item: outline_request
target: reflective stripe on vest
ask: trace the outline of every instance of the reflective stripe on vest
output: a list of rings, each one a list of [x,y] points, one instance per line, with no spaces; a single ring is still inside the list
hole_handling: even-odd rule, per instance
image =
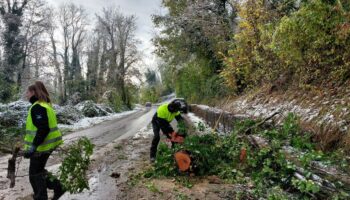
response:
[[[171,113],[168,109],[168,105],[170,104],[167,103],[162,105],[157,109],[157,117],[162,118],[160,119],[164,119],[170,123],[172,121],[173,121],[176,116],[180,115],[180,112]]]
[[[45,145],[56,142],[62,140],[62,137],[56,137],[58,138],[54,138],[49,140],[45,140],[41,145]],[[33,143],[25,141],[25,144],[29,145],[33,145],[31,144]]]
[[[26,130],[26,134],[36,135],[37,131],[34,131]],[[50,133],[55,131],[59,130],[58,127],[53,127],[55,128],[50,128]]]
[[[41,102],[37,101],[30,107],[27,118],[26,127],[26,134],[24,140],[25,144],[23,149],[27,150],[30,148],[37,133],[37,128],[33,123],[31,116],[31,110],[34,105],[38,104],[43,107],[46,108],[49,124],[50,131],[49,133],[43,142],[43,143],[38,146],[37,149],[38,152],[43,152],[50,151],[54,149],[59,145],[63,143],[62,136],[62,135],[57,127],[57,122],[56,115],[51,105],[45,102]]]

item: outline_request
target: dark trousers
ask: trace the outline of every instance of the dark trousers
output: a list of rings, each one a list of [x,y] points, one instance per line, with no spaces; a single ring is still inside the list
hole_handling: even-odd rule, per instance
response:
[[[150,151],[150,156],[151,158],[155,158],[157,153],[157,149],[160,139],[160,131],[161,129],[158,122],[156,120],[152,120],[152,126],[154,135],[153,138]],[[171,138],[170,135],[165,133],[165,134],[169,139]],[[172,148],[174,145],[174,143],[172,143]]]
[[[152,120],[152,126],[154,135],[153,138],[150,151],[150,156],[151,158],[155,158],[156,157],[157,149],[160,139],[160,127],[158,123],[156,121]]]
[[[41,153],[43,154],[34,155],[30,158],[29,175],[29,179],[33,189],[34,193],[34,200],[48,200],[47,189],[52,189],[56,193],[60,193],[63,189],[61,184],[58,179],[53,179],[48,176],[48,172],[45,170],[45,166],[50,155],[50,153]]]

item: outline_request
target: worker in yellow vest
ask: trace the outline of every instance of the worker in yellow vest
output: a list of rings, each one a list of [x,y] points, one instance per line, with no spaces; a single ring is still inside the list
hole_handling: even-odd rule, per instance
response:
[[[30,159],[29,174],[29,179],[34,192],[33,196],[34,200],[48,200],[47,189],[51,189],[54,190],[54,195],[53,200],[59,199],[65,192],[59,180],[55,179],[53,181],[51,176],[50,178],[45,168],[47,161],[53,150],[63,143],[62,135],[57,127],[57,121],[55,112],[52,107],[50,98],[46,88],[42,82],[36,80],[35,84],[29,86],[26,92],[26,97],[32,104],[29,110],[26,123],[26,134],[24,140],[25,143],[24,148],[25,152],[24,157]]]
[[[150,158],[151,162],[154,162],[156,157],[157,149],[160,139],[160,129],[170,140],[171,136],[171,135],[174,131],[170,123],[175,119],[179,122],[179,121],[184,120],[183,119],[180,112],[181,108],[181,104],[179,101],[175,100],[171,102],[163,104],[158,108],[156,113],[155,114],[152,119],[152,126],[154,134],[154,135],[151,146],[150,153]]]

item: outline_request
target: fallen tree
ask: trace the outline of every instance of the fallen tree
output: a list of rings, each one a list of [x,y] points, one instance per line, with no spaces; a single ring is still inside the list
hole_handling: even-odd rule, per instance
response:
[[[344,177],[348,177],[346,170],[338,169],[337,174],[342,174],[344,178],[340,179],[330,173],[325,176],[322,175],[321,170],[317,171],[315,167],[315,163],[339,163],[348,162],[334,153],[324,153],[316,150],[310,138],[306,133],[301,132],[298,126],[297,119],[294,115],[290,114],[286,119],[282,126],[273,126],[265,124],[268,119],[256,120],[244,120],[234,124],[234,128],[231,134],[220,136],[216,133],[201,135],[191,135],[185,139],[184,143],[176,146],[172,150],[163,144],[160,145],[156,161],[154,167],[145,174],[152,177],[167,176],[173,177],[180,176],[177,164],[174,157],[174,152],[185,152],[191,156],[190,169],[184,173],[199,176],[207,176],[216,175],[227,182],[251,185],[255,188],[251,191],[247,190],[252,198],[270,198],[277,187],[281,193],[279,197],[273,196],[278,199],[297,199],[301,198],[322,199],[336,198],[341,199],[345,199],[350,198],[350,190]],[[288,153],[285,147],[289,146],[299,151]],[[291,159],[294,155],[295,161]],[[326,177],[331,175],[333,178]]]
[[[319,162],[311,161],[309,169],[304,169],[298,157],[299,152],[295,148],[288,146],[284,146],[281,150],[285,157],[287,162],[292,162],[295,166],[295,171],[293,175],[298,180],[304,182],[309,179],[316,183],[319,187],[320,192],[316,195],[309,195],[319,198],[326,198],[335,194],[336,193],[346,193],[350,192],[350,176],[344,171],[340,170],[335,166],[324,166]],[[268,148],[272,145],[266,139],[260,136],[256,135],[249,135],[247,138],[250,144],[259,149]],[[340,183],[341,187],[337,187],[334,183]]]

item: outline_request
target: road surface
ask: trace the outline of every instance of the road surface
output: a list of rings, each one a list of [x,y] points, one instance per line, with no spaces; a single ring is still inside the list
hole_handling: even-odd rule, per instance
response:
[[[145,108],[118,119],[103,122],[99,124],[89,128],[71,133],[63,137],[66,145],[84,136],[87,137],[96,145],[94,151],[97,152],[102,152],[103,148],[114,141],[124,139],[134,135],[141,129],[145,127],[149,124],[156,110],[155,106],[150,108]],[[11,189],[9,188],[9,182],[6,177],[7,169],[7,161],[10,156],[5,156],[0,158],[0,200],[13,200],[17,199],[22,200],[27,200],[31,199],[32,188],[31,187],[27,176],[29,163],[27,159],[22,160],[19,166],[17,175],[22,177],[17,177],[15,187]],[[59,161],[52,156],[49,160],[47,167],[50,171],[57,169]]]

